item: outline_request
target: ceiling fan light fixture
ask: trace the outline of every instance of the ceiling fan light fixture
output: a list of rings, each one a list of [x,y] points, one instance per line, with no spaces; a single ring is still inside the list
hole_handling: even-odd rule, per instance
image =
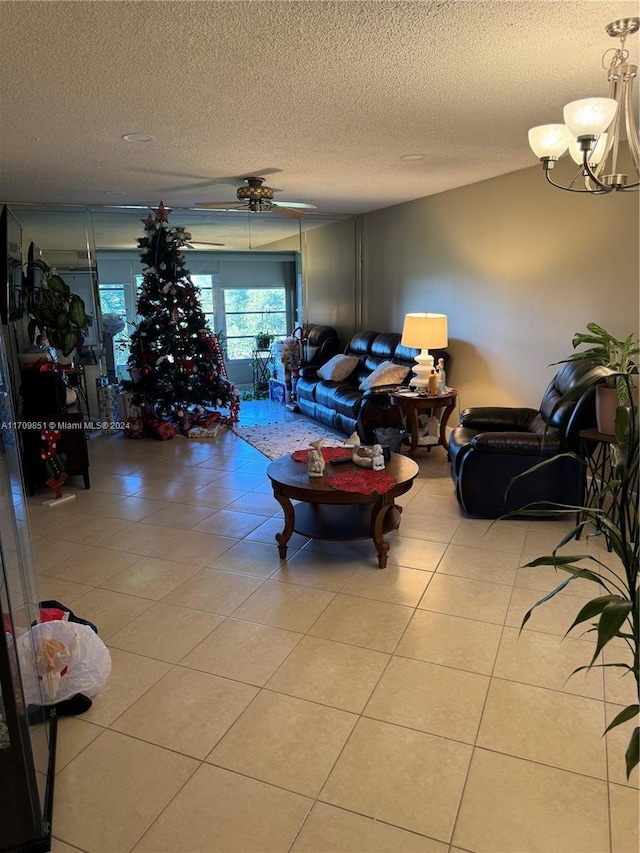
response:
[[[239,201],[248,201],[249,211],[258,212],[265,210],[270,210],[273,206],[272,202],[274,194],[270,187],[263,185],[264,178],[260,177],[249,177],[244,179],[247,186],[238,188],[237,193],[237,197]]]

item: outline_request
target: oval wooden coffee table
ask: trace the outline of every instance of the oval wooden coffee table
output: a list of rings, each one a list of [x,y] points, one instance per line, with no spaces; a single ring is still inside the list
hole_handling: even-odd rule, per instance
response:
[[[266,471],[272,483],[274,496],[283,508],[285,525],[282,533],[276,534],[280,557],[286,559],[288,541],[294,532],[310,538],[343,541],[371,538],[375,546],[380,569],[386,568],[389,543],[384,540],[384,534],[399,528],[401,507],[395,504],[395,499],[409,491],[419,470],[418,466],[413,460],[392,452],[390,460],[386,463],[385,472],[396,479],[396,483],[384,494],[364,494],[342,491],[327,485],[323,478],[309,478],[306,463],[295,462],[289,454],[271,462]],[[326,464],[325,476],[340,471],[361,471],[354,463]],[[301,502],[294,506],[292,500]]]

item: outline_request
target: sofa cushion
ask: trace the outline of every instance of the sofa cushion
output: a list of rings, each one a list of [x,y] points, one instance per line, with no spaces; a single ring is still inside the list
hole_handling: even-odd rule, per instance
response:
[[[370,349],[370,353],[381,361],[392,359],[395,351],[401,340],[401,335],[394,333],[379,333],[372,343]]]
[[[332,380],[338,382],[345,380],[353,371],[359,363],[359,358],[356,356],[339,354],[334,356],[317,370],[318,375],[325,380]]]
[[[334,409],[355,416],[356,407],[362,398],[362,393],[349,383],[338,383],[327,380],[321,380],[316,384],[315,393],[315,399],[318,404],[330,409]]]
[[[348,354],[362,356],[366,356],[370,351],[374,339],[380,334],[376,331],[366,331],[357,333],[353,336],[345,351]]]
[[[346,385],[339,385],[335,390],[332,405],[336,413],[351,418],[356,418],[362,400],[362,393],[352,386]]]
[[[365,379],[360,384],[359,389],[362,391],[382,385],[399,384],[405,380],[409,371],[406,366],[395,364],[389,361],[384,361]]]

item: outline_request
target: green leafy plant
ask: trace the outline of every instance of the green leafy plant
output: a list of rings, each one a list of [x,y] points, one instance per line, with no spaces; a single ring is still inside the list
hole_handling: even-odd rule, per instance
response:
[[[77,295],[72,293],[68,285],[42,260],[33,261],[33,266],[42,271],[42,286],[28,295],[27,310],[31,318],[28,329],[30,337],[33,341],[37,329],[46,334],[51,344],[63,353],[65,357],[71,353],[82,337],[89,321],[85,311],[84,301]]]
[[[619,405],[625,405],[629,399],[629,386],[624,377],[638,375],[638,364],[637,357],[640,352],[640,341],[632,333],[624,340],[617,339],[596,323],[587,323],[587,333],[575,333],[572,343],[574,350],[584,344],[590,345],[589,348],[575,352],[559,363],[567,362],[584,361],[608,368],[612,372],[604,378],[604,382],[607,386],[616,388]]]
[[[271,345],[275,339],[275,335],[268,331],[259,331],[255,334],[256,346],[259,349],[268,349]]]
[[[542,556],[528,563],[527,567],[550,566],[565,573],[569,576],[535,604],[523,617],[521,631],[531,617],[533,610],[548,601],[577,579],[589,580],[598,587],[599,594],[581,608],[567,632],[583,626],[596,635],[596,646],[591,660],[585,665],[577,668],[572,674],[598,666],[618,668],[625,676],[634,678],[638,702],[628,705],[610,723],[604,733],[634,719],[640,712],[640,659],[639,655],[640,597],[638,586],[639,549],[638,506],[639,428],[632,376],[637,373],[628,362],[636,348],[630,335],[620,348],[620,342],[610,343],[621,351],[617,369],[606,366],[594,355],[595,366],[583,376],[576,386],[556,402],[556,410],[568,401],[577,399],[604,381],[624,384],[624,394],[618,394],[627,404],[617,406],[614,439],[608,446],[609,457],[605,475],[602,475],[592,454],[583,461],[594,486],[592,500],[585,506],[558,505],[553,514],[579,519],[550,555]],[[584,532],[587,536],[604,535],[620,564],[614,569],[590,554],[567,554],[559,550]],[[635,726],[625,754],[627,778],[639,761],[640,728]],[[601,657],[604,648],[615,639],[622,640],[627,651],[617,643],[615,649],[625,659],[604,664]],[[549,516],[549,511],[527,507],[513,514]],[[576,454],[568,453],[540,463],[529,471],[535,471],[554,463],[562,456],[577,458]],[[602,328],[590,323],[590,330]],[[592,338],[603,336],[594,332]],[[587,560],[590,568],[583,567]]]

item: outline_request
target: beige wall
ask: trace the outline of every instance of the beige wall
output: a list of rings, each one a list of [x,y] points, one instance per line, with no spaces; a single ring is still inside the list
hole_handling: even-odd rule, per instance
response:
[[[308,226],[304,222],[300,240],[296,237],[271,243],[260,248],[274,251],[301,250],[302,277],[300,323],[305,324],[324,324],[336,328],[343,344],[347,343],[356,331],[361,328],[360,317],[359,240],[358,234],[359,223],[354,219],[330,222],[319,226],[315,221]]]
[[[353,220],[335,222],[325,226],[310,229],[302,233],[303,301],[304,323],[329,325],[335,328],[345,345],[360,326],[359,318],[360,306],[357,233],[357,223]]]
[[[615,193],[601,198],[563,192],[548,185],[538,167],[368,214],[362,218],[362,328],[401,331],[404,314],[411,311],[445,312],[449,319],[450,381],[459,389],[461,405],[535,405],[556,369],[548,365],[570,353],[572,336],[593,320],[620,337],[638,329],[639,307],[639,233],[637,193]]]

